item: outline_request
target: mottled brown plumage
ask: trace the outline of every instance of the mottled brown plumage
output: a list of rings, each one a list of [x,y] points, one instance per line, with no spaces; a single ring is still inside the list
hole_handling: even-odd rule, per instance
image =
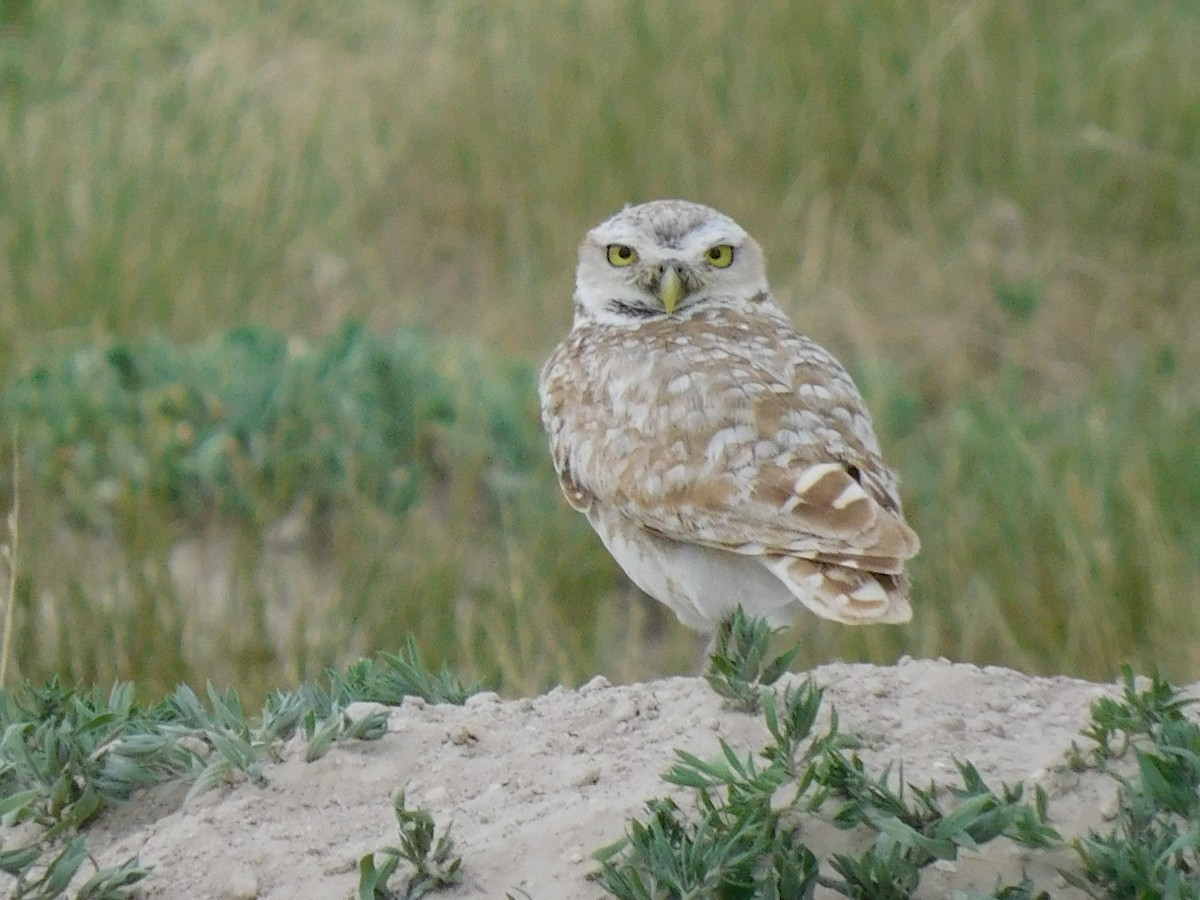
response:
[[[761,249],[736,223],[711,208],[681,201],[660,201],[627,208],[589,233],[580,248],[573,331],[548,360],[540,382],[543,418],[565,496],[590,522],[635,584],[673,609],[685,624],[710,632],[738,605],[778,623],[789,621],[801,603],[822,617],[848,623],[905,622],[911,617],[905,562],[917,553],[920,542],[904,520],[895,477],[883,461],[868,412],[850,376],[828,352],[795,329],[769,293]]]

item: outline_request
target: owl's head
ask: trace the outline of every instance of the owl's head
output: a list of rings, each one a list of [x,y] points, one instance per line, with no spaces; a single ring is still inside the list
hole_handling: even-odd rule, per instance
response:
[[[764,256],[760,246],[733,220],[712,208],[681,200],[659,200],[628,207],[588,232],[580,248],[575,291],[576,320],[629,325],[649,319],[669,316],[686,317],[705,308],[739,306],[768,295]]]

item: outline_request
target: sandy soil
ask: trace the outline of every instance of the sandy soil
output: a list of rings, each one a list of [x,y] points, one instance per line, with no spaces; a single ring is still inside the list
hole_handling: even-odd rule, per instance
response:
[[[596,868],[590,852],[620,837],[628,819],[641,813],[645,800],[671,792],[659,776],[671,765],[675,747],[711,756],[722,737],[741,751],[756,750],[767,742],[761,718],[727,710],[702,680],[677,678],[620,687],[598,678],[577,691],[558,689],[535,699],[502,701],[493,694],[476,695],[462,708],[409,701],[390,712],[390,731],[381,741],[341,743],[315,763],[305,763],[300,745],[288,749],[283,762],[267,768],[267,786],[244,783],[209,793],[183,807],[179,790],[155,792],[105,814],[88,832],[89,842],[105,865],[136,855],[157,869],[144,891],[145,897],[282,898],[346,898],[356,895],[359,856],[395,842],[396,827],[389,797],[402,787],[442,825],[452,823],[456,847],[464,859],[465,883],[435,896],[591,900],[605,895],[587,876]],[[1001,781],[1040,784],[1049,791],[1052,822],[1067,836],[1102,825],[1117,812],[1112,781],[1095,773],[1075,774],[1062,769],[1064,754],[1087,721],[1090,702],[1116,688],[1064,678],[1032,678],[1008,670],[934,661],[903,661],[895,667],[834,664],[811,673],[827,688],[825,710],[836,705],[843,731],[856,731],[868,739],[862,755],[870,767],[902,760],[906,779],[919,785],[958,783],[953,760],[971,759],[995,790]],[[985,854],[939,864],[924,877],[919,898],[949,898],[956,889],[991,890],[998,876],[1016,879],[1023,868],[1058,899],[1079,896],[1065,887],[1054,866],[1068,864],[1071,855],[1029,858],[1003,840],[985,848]],[[863,835],[841,833],[814,817],[805,836],[817,852],[862,846]]]

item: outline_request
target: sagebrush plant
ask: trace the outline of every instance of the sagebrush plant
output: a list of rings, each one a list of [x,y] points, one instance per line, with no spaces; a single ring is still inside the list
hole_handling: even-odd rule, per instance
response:
[[[1037,785],[1029,802],[1023,785],[1004,785],[992,791],[971,761],[956,761],[960,785],[920,787],[904,782],[902,762],[873,775],[854,751],[856,737],[840,730],[836,708],[830,710],[826,731],[814,735],[824,691],[810,679],[779,691],[758,680],[756,671],[716,652],[712,662],[731,674],[714,688],[739,702],[757,692],[771,742],[757,753],[740,755],[722,739],[718,758],[705,760],[686,750],[676,750],[677,761],[663,776],[664,781],[690,790],[690,800],[660,798],[647,801],[645,818],[630,821],[625,837],[593,854],[602,866],[597,879],[611,895],[627,900],[681,900],[685,898],[809,898],[820,885],[843,896],[871,900],[905,900],[917,890],[925,867],[1003,836],[1032,852],[1061,848],[1063,839],[1049,823],[1048,795]],[[1071,840],[1076,862],[1059,873],[1065,881],[1097,900],[1126,900],[1130,898],[1200,898],[1200,725],[1185,713],[1195,703],[1155,672],[1141,687],[1130,666],[1124,666],[1122,696],[1095,701],[1084,735],[1093,745],[1087,753],[1075,747],[1062,764],[1078,770],[1094,765],[1118,781],[1117,823],[1106,833],[1093,829]],[[802,840],[804,817],[822,816],[841,829],[859,829],[875,837],[865,852],[819,858]],[[765,659],[771,630],[762,620],[748,619],[738,612],[731,627],[747,637],[739,655]],[[1025,876],[1017,884],[998,884],[990,894],[957,893],[975,900],[1049,900],[1051,895]],[[1114,764],[1132,755],[1133,772]]]
[[[1068,882],[1100,900],[1129,897],[1200,898],[1200,726],[1184,713],[1197,701],[1186,697],[1155,673],[1140,690],[1131,668],[1125,667],[1122,699],[1103,698],[1093,705],[1091,725],[1083,734],[1092,741],[1091,762],[1114,776],[1119,784],[1117,821],[1107,833],[1093,830],[1073,841],[1082,869],[1064,874]],[[1132,755],[1136,767],[1131,775],[1110,768],[1114,760]]]
[[[5,827],[28,823],[37,836],[20,846],[0,848],[0,870],[14,876],[16,897],[58,897],[90,858],[83,829],[112,803],[128,800],[136,790],[171,781],[190,783],[187,799],[241,777],[266,783],[265,765],[278,760],[285,741],[300,732],[305,738],[305,757],[309,762],[323,755],[336,740],[375,740],[387,732],[387,713],[372,710],[353,719],[346,710],[356,700],[396,704],[409,695],[437,703],[463,703],[479,686],[461,683],[445,670],[429,670],[412,640],[398,653],[361,660],[343,672],[327,672],[326,685],[308,682],[297,690],[271,692],[256,719],[247,717],[237,690],[208,687],[204,702],[185,684],[152,706],[137,703],[130,683],[118,683],[108,692],[68,688],[55,678],[39,686],[27,681],[0,694],[0,819]],[[151,874],[134,858],[116,866],[97,869],[77,895],[83,897],[125,897],[124,889]],[[436,852],[432,863],[443,861]]]
[[[454,846],[449,827],[439,834],[432,816],[420,806],[414,809],[407,807],[404,791],[395,794],[393,802],[399,834],[399,845],[386,847],[362,857],[359,862],[359,900],[414,900],[434,891],[458,884],[462,878],[462,858],[454,853]],[[397,875],[401,862],[406,863],[406,870]],[[390,884],[394,879],[400,882],[394,886]]]
[[[261,328],[243,327],[182,348],[157,336],[138,343],[117,342],[108,347],[82,346],[32,366],[0,393],[0,411],[6,421],[21,427],[27,479],[62,499],[66,519],[109,530],[130,494],[144,495],[176,516],[200,521],[214,514],[240,519],[259,527],[287,512],[302,495],[318,507],[353,497],[388,514],[403,516],[416,502],[419,487],[434,467],[432,435],[455,416],[455,402],[432,357],[435,345],[418,333],[400,332],[389,338],[371,334],[360,323],[348,322],[329,337],[312,343]],[[508,461],[526,452],[505,432],[489,435],[497,456]]]
[[[153,872],[133,858],[119,865],[102,868],[89,856],[85,840],[76,834],[66,840],[59,852],[43,854],[40,848],[25,847],[12,851],[0,851],[0,870],[18,877],[10,896],[17,900],[47,900],[61,895],[67,891],[73,879],[87,860],[97,870],[74,890],[73,896],[78,900],[123,900],[137,896],[130,888],[141,882]]]
[[[800,648],[795,646],[769,659],[769,642],[771,635],[780,633],[785,629],[772,629],[766,620],[747,616],[739,606],[718,628],[708,655],[708,665],[705,678],[714,691],[731,702],[737,708],[746,712],[757,712],[760,705],[762,687],[773,685],[789,668]]]
[[[763,620],[747,618],[738,610],[727,630],[740,636],[736,642],[718,643],[712,666],[728,674],[714,686],[747,709],[746,698],[756,693],[772,741],[758,752],[741,756],[722,739],[719,758],[706,761],[687,751],[676,750],[677,762],[663,777],[666,782],[692,790],[695,799],[685,806],[672,799],[649,800],[646,819],[632,822],[624,839],[597,852],[602,887],[623,900],[656,900],[670,898],[806,898],[821,885],[848,897],[876,900],[909,898],[919,885],[922,870],[937,860],[955,860],[961,849],[973,849],[1002,835],[1029,848],[1047,848],[1061,840],[1046,818],[1046,794],[1037,788],[1033,805],[1025,801],[1023,787],[1006,785],[994,793],[970,762],[958,763],[961,786],[949,788],[954,803],[945,806],[938,787],[917,788],[892,775],[890,766],[878,775],[870,774],[853,749],[855,738],[840,731],[835,709],[824,733],[813,735],[824,691],[810,679],[779,692],[759,678],[760,666],[745,667],[744,659],[765,660],[771,629]],[[803,817],[832,809],[831,821],[841,829],[864,827],[876,833],[874,844],[861,855],[835,854],[827,863],[832,872],[822,872],[822,863],[801,838]],[[1026,890],[1028,884],[997,887],[997,892]],[[722,653],[732,645],[739,659],[724,658]]]

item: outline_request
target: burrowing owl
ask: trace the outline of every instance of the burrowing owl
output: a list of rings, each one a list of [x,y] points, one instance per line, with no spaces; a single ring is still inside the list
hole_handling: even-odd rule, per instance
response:
[[[845,623],[904,622],[911,618],[905,562],[917,553],[920,541],[904,520],[895,476],[885,464],[864,401],[850,376],[830,353],[796,330],[770,294],[761,247],[729,217],[703,205],[669,199],[628,207],[587,233],[579,251],[572,332],[547,361],[540,380],[542,412],[562,490],[571,506],[583,512],[617,562],[640,588],[672,609],[684,624],[711,632],[738,606],[775,624],[788,623],[802,603],[819,616]]]

